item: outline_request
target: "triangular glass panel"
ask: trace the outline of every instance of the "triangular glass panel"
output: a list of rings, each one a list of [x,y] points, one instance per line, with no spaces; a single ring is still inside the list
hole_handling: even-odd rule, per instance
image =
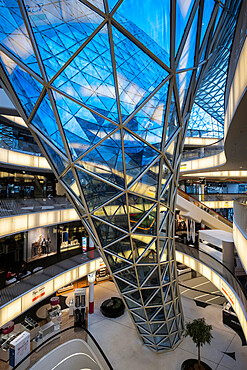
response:
[[[134,228],[139,221],[150,209],[155,203],[151,201],[148,199],[129,193],[128,194],[128,200],[129,206],[130,220],[132,228]],[[137,230],[138,232],[138,227]]]
[[[75,159],[83,154],[117,127],[113,124],[101,117],[76,103],[70,99],[54,91],[53,92],[56,102],[56,104],[60,118],[72,155],[73,159]]]
[[[176,7],[176,23],[175,44],[175,53],[177,54],[178,49],[180,44],[190,15],[194,2],[193,0],[184,1],[178,0],[176,2],[177,6]]]
[[[119,277],[127,282],[129,282],[135,286],[137,287],[137,281],[136,272],[134,267],[130,267],[130,268],[120,272],[116,272],[115,275],[117,277]]]
[[[145,287],[150,286],[160,286],[159,273],[158,269],[156,269],[149,277],[148,279],[143,286]],[[141,267],[145,267],[147,266],[143,266]]]
[[[157,313],[152,319],[152,321],[163,321],[167,320],[165,318],[163,307],[162,305],[162,309],[160,309]]]
[[[110,266],[113,273],[115,273],[120,270],[125,268],[131,266],[131,265],[122,259],[114,255],[107,253],[107,250],[105,250],[105,256]]]
[[[157,263],[157,257],[156,242],[154,242],[142,255],[140,260],[138,260],[138,264],[153,264]]]
[[[92,219],[95,225],[97,232],[99,238],[103,247],[113,242],[118,239],[119,239],[125,235],[123,232],[113,226],[112,226],[92,217]]]
[[[67,163],[62,157],[60,157],[58,153],[53,150],[50,146],[39,137],[39,139],[45,150],[52,164],[55,168],[59,176],[65,170],[68,165],[68,161]]]
[[[148,345],[153,344],[153,337],[151,336],[144,336],[143,334],[142,338],[144,342],[147,346],[147,344],[150,344]],[[152,346],[151,347],[152,349]]]
[[[162,308],[159,307],[155,307],[151,308],[146,308],[146,312],[149,320],[151,320],[152,316],[153,318],[157,312]]]
[[[36,80],[30,75],[20,67],[15,62],[2,52],[0,52],[0,60],[16,93],[25,111],[27,116],[29,116],[35,105],[41,93],[43,86]]]
[[[162,348],[163,346],[164,349],[171,348],[171,344],[169,338],[166,338],[163,342],[159,344],[159,347]]]
[[[204,4],[203,14],[202,21],[201,31],[200,42],[200,47],[202,42],[209,24],[210,19],[215,5],[216,5],[214,0],[210,0],[205,3]]]
[[[172,333],[178,330],[176,322],[176,319],[171,319],[173,320],[168,321],[168,328],[170,333]]]
[[[48,94],[46,94],[40,104],[35,115],[34,116],[32,120],[32,124],[38,128],[45,136],[47,136],[58,149],[67,156],[67,155],[63,142],[57,123],[54,114],[51,104],[49,99]]]
[[[157,189],[159,178],[159,167],[160,161],[157,161],[153,166],[148,169],[142,177],[131,186],[130,191],[132,191],[139,194],[153,198],[156,198],[157,194]]]
[[[33,0],[24,0],[25,4],[38,48],[49,79],[62,67],[97,27],[102,22],[102,18],[81,2],[77,0],[75,1],[63,1],[34,4]]]
[[[168,83],[166,83],[135,115],[126,125],[125,127],[129,129],[142,138],[154,146],[159,150],[161,149],[161,145],[164,126],[165,122],[164,123],[165,115],[167,98],[168,90]]]
[[[169,212],[170,211],[165,211],[167,212],[162,212],[160,220],[161,220],[160,232],[160,236],[163,237],[167,237],[168,226]]]
[[[177,298],[175,306],[176,314],[177,314],[181,313],[181,309],[180,304],[178,299]]]
[[[114,277],[119,288],[122,293],[127,292],[131,290],[133,290],[133,286],[129,284],[128,283],[123,281],[116,276],[114,276]]]
[[[166,157],[170,163],[172,167],[175,166],[176,156],[175,158],[177,145],[179,135],[177,135],[168,145],[165,149],[165,153]],[[166,174],[168,177],[169,172],[168,168]]]
[[[94,6],[101,10],[103,12],[105,12],[104,1],[102,0],[89,0],[88,3],[90,3]]]
[[[159,336],[155,335],[154,337],[154,341],[157,346],[159,343],[160,342],[165,338],[163,336]],[[155,323],[155,328],[157,326]]]
[[[177,285],[175,281],[172,286],[173,286],[173,296],[176,297],[177,297]]]
[[[90,212],[91,212],[96,208],[108,201],[120,193],[120,191],[112,186],[88,174],[79,170],[77,171],[82,189]],[[103,218],[107,218],[107,214],[105,209],[101,208],[95,213],[95,215]],[[110,208],[108,208],[108,213],[112,212]]]
[[[128,219],[126,201],[126,196],[122,195],[105,206],[96,210],[94,213],[94,215],[118,227],[128,231],[129,226]],[[98,193],[101,199],[105,197],[105,200],[109,195],[109,193],[108,188],[111,186],[107,184],[105,189],[106,191],[102,198],[102,193]],[[91,202],[95,200],[90,199],[90,203]],[[104,188],[102,188],[103,193],[104,192]],[[99,199],[97,201],[99,204]]]
[[[23,62],[37,73],[40,74],[39,66],[38,65],[31,42],[29,38],[27,30],[25,26],[21,12],[17,1],[11,0],[2,0],[0,4],[0,43],[8,49]]]
[[[149,301],[147,305],[149,306],[153,306],[162,305],[163,303],[160,290],[158,290],[154,297]]]
[[[109,11],[110,13],[118,2],[119,4],[119,0],[107,0]]]
[[[164,325],[158,330],[157,330],[156,334],[163,335],[168,335],[168,332],[167,327],[168,326]]]
[[[181,55],[178,66],[178,70],[183,69],[189,68],[194,66],[195,48],[196,46],[197,30],[198,12],[198,8],[197,11],[195,15],[188,35]]]
[[[142,284],[151,273],[154,268],[152,265],[138,266],[137,264],[136,269],[137,267],[137,272],[140,285]]]
[[[159,242],[160,259],[160,262],[167,262],[169,260],[168,247],[168,239],[160,239]]]
[[[140,333],[143,334],[150,334],[150,329],[148,325],[148,324],[139,325],[141,324],[137,325],[137,327]]]
[[[142,221],[136,228],[134,231],[136,232],[140,232],[144,234],[155,235],[156,233],[156,207],[154,207],[150,213],[146,216],[145,217]]]
[[[166,302],[170,301],[172,300],[171,291],[170,285],[166,285],[162,287],[163,292],[164,296],[165,303]]]
[[[156,335],[157,335],[156,331],[157,333],[157,330],[163,325],[160,323],[151,323],[150,326],[153,334],[154,333]]]
[[[179,335],[177,334],[176,334],[173,340],[173,345],[175,345],[180,339]]]
[[[137,291],[126,293],[123,295],[126,296],[135,301],[139,303],[140,304],[142,304],[142,302],[139,290],[135,290]]]
[[[147,320],[146,317],[144,309],[140,308],[142,309],[135,309],[131,310],[131,314],[132,313],[139,316],[141,319],[146,321]],[[144,325],[146,324],[142,324],[140,325]]]
[[[106,117],[113,119],[114,121],[118,121],[118,114],[112,66],[109,41],[108,36],[107,26],[104,26],[83,49],[54,81],[54,86],[64,92],[102,114]]]
[[[121,111],[123,120],[136,109],[140,102],[144,99],[168,76],[168,72],[161,67],[129,39],[120,32],[113,26],[112,27],[115,59],[117,74]],[[129,7],[130,6],[126,4],[132,2],[128,0],[125,4]],[[158,97],[156,100],[156,107],[158,103]]]
[[[151,164],[154,159],[158,156],[158,152],[157,152],[146,144],[140,140],[139,140],[132,135],[125,131],[124,134],[124,141],[125,159],[127,179],[128,184],[141,174],[147,166]]]
[[[124,176],[121,137],[120,131],[118,131],[106,139],[99,145],[83,157],[77,164],[90,171],[124,189],[125,181]],[[102,135],[101,133],[99,137]]]
[[[129,297],[124,296],[125,300],[125,302],[126,302],[129,309],[131,309],[136,308],[141,306],[139,305],[135,302],[130,299],[127,298]]]
[[[172,303],[169,311],[167,317],[169,319],[175,316],[175,313],[174,308]]]
[[[78,196],[80,196],[80,193],[77,184],[75,180],[74,175],[71,169],[70,170],[66,172],[66,173],[62,178],[62,179],[69,188]]]
[[[169,270],[169,262],[166,262],[168,263],[162,264],[160,266],[161,270],[161,274],[162,284],[165,284],[169,282],[170,281]]]
[[[108,247],[105,248],[106,251],[109,251],[113,253],[117,256],[122,259],[128,260],[128,261],[132,262],[134,261],[133,256],[130,239],[130,237],[128,237],[121,240],[120,240],[113,244]]]
[[[192,70],[188,70],[190,71],[183,72],[176,74],[176,78],[178,90],[180,105],[181,112],[183,112],[184,104],[185,104],[185,100],[190,83],[192,74]],[[174,115],[174,119],[175,121],[175,117]],[[175,110],[175,107],[174,108]],[[175,111],[174,112],[175,114]]]
[[[167,128],[166,137],[166,143],[169,141],[179,127],[179,121],[178,116],[175,99],[173,91],[172,93],[171,102]],[[178,79],[180,74],[178,74],[177,77]],[[181,103],[181,107],[183,102],[183,100]]]
[[[172,304],[173,303],[170,303],[165,305],[165,310],[167,316],[171,308]]]
[[[145,12],[147,15],[144,22],[142,10],[143,4],[141,0],[125,0],[119,7],[114,15],[115,19],[134,36],[166,64],[169,65],[170,45],[170,1],[157,0],[154,2],[148,0],[145,4]],[[123,50],[127,50],[130,48],[127,44]]]
[[[135,255],[135,260],[137,260],[142,254],[146,249],[150,241],[152,241],[152,237],[151,240],[146,240],[145,239],[144,235],[140,235],[138,239],[138,236],[134,234],[134,236],[132,233],[132,240],[133,248]],[[147,238],[149,239],[149,237]]]
[[[145,306],[149,300],[157,293],[157,289],[156,288],[152,288],[150,289],[141,289],[142,296]]]

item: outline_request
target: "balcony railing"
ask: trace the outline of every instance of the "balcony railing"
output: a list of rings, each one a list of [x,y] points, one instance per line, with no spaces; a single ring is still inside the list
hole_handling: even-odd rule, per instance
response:
[[[27,214],[37,212],[66,209],[72,208],[72,205],[66,197],[53,197],[51,198],[44,198],[22,199],[0,199],[0,217],[7,217],[15,215]]]
[[[73,364],[75,360],[78,365],[79,361],[81,368],[85,368],[89,366],[91,361],[92,368],[96,369],[113,370],[113,367],[102,349],[90,331],[84,327],[79,327],[71,326],[60,331],[36,347],[34,342],[32,342],[35,348],[17,365],[12,370],[17,370],[25,368],[30,368],[45,356],[46,356],[52,351],[56,352],[55,358],[51,357],[51,362],[54,361],[55,366],[56,364],[57,356],[61,355],[63,363],[63,366],[67,361],[67,366],[73,369]],[[75,341],[81,344],[81,352],[73,351],[73,346]],[[59,346],[63,346],[64,351],[62,355],[61,354],[62,350],[59,351]],[[87,366],[84,366],[84,359],[86,359]],[[72,352],[70,356],[68,352]],[[39,365],[42,366],[42,361]]]

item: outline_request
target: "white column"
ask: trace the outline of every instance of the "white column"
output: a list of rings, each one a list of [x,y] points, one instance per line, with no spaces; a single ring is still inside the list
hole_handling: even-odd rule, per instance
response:
[[[94,284],[96,272],[95,271],[89,274],[88,273],[89,290],[89,314],[95,313],[94,312]]]

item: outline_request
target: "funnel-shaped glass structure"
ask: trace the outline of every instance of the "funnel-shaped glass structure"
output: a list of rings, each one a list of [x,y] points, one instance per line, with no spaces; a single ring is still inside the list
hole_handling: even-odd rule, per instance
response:
[[[168,350],[175,347],[181,339],[183,330],[183,320],[177,282],[174,239],[174,216],[179,166],[185,133],[196,92],[207,71],[215,51],[220,42],[227,19],[234,18],[238,9],[239,1],[161,0],[55,0],[2,0],[0,4],[0,46],[1,78],[55,173],[100,251],[109,269],[141,337],[146,345],[157,351]]]

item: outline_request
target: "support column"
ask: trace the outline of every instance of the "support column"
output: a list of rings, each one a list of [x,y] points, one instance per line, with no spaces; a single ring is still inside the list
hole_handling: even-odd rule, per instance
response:
[[[96,272],[95,271],[89,274],[88,273],[89,290],[89,314],[93,314],[94,312],[94,285]]]

